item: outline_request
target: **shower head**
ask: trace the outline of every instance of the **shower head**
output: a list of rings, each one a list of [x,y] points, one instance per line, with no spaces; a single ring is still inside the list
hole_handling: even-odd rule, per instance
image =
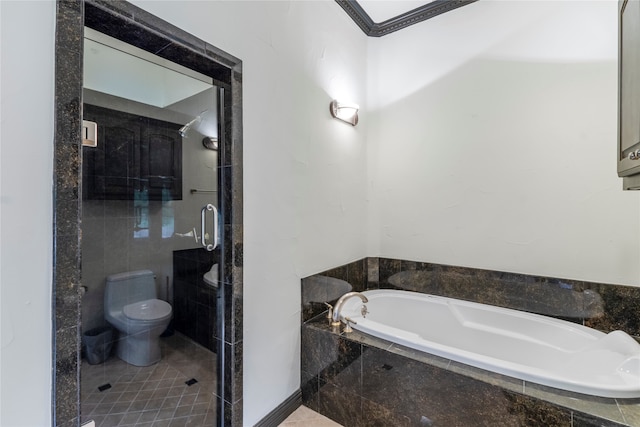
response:
[[[201,121],[201,117],[199,114],[197,117],[190,121],[179,129],[178,132],[181,137],[184,138],[187,136],[188,132],[193,125],[198,123]]]
[[[201,112],[193,119],[187,123],[178,130],[179,135],[183,138],[186,138],[188,134],[191,127],[201,125],[199,124],[203,121],[203,117],[205,117],[205,114],[209,112],[209,110],[207,109]]]

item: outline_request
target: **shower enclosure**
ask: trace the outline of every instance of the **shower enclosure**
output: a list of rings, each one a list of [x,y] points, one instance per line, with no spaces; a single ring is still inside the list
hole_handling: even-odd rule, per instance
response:
[[[86,405],[111,404],[108,415],[123,414],[117,425],[135,424],[144,425],[154,409],[158,425],[164,424],[169,411],[174,419],[194,415],[201,410],[193,387],[205,386],[215,400],[215,421],[211,420],[212,412],[205,413],[205,425],[242,425],[242,71],[242,61],[224,51],[124,0],[78,0],[57,2],[55,48],[55,103],[53,279],[52,300],[52,423],[56,425],[79,425],[81,420],[91,418]],[[193,133],[165,145],[165,137],[176,138],[174,132],[203,113],[207,107],[181,111],[181,117],[156,116],[145,111],[121,109],[122,105],[155,104],[127,98],[151,81],[151,74],[119,94],[105,94],[121,103],[103,105],[90,91],[106,93],[97,88],[84,91],[83,62],[85,51],[83,37],[87,27],[159,57],[170,64],[177,64],[212,79],[209,89],[216,94],[214,116],[218,121],[218,141],[210,133],[194,129],[208,138],[198,141]],[[121,376],[111,382],[117,371],[108,369],[108,362],[118,362],[112,356],[104,362],[89,366],[80,356],[82,334],[100,325],[103,276],[98,272],[115,260],[124,270],[144,264],[154,268],[156,296],[173,302],[174,318],[161,341],[184,339],[185,347],[175,346],[175,352],[165,352],[162,361],[150,367],[121,366]],[[205,234],[205,245],[212,245],[213,229],[218,229],[220,246],[200,259],[204,268],[218,260],[217,288],[197,282],[195,286],[215,296],[215,353],[179,331],[176,313],[181,307],[175,300],[178,278],[174,271],[181,264],[173,260],[197,250],[195,239]],[[100,150],[100,130],[89,124],[83,128],[83,108],[85,104],[139,117],[148,121],[146,138],[129,131],[134,149],[131,159],[141,159],[139,168],[126,161],[126,180],[106,180],[99,155],[93,167],[94,181],[91,185],[82,175],[87,172],[82,152],[94,145]],[[182,153],[182,185],[177,185],[180,178],[175,163],[157,162],[163,151],[173,151],[173,157],[179,155],[177,148],[189,145],[217,152],[215,182],[206,182],[221,189],[211,203],[213,194],[194,192],[194,196],[207,198],[206,205],[198,207],[194,218],[185,221],[176,213],[192,193],[190,189],[209,190],[213,187],[190,186],[186,170],[192,166],[187,154]],[[162,368],[161,362],[179,361],[192,368],[185,346],[215,358],[215,366],[207,366],[194,374],[168,368],[154,372],[148,370]],[[190,391],[182,394],[175,410],[169,406],[176,399],[171,390],[163,399],[152,393],[169,388],[168,383],[175,372],[171,387],[188,387]],[[148,384],[140,391],[119,388],[120,380]],[[82,368],[95,368],[97,389],[87,389],[88,371]],[[219,208],[220,224],[215,227],[209,204]],[[150,391],[155,402],[143,404],[137,397],[145,397]],[[84,218],[98,229],[90,240],[84,233],[92,234]],[[186,246],[171,249],[170,257],[164,250],[177,241]],[[197,91],[173,99],[173,104],[201,92]],[[209,270],[203,275],[216,284],[215,271]],[[204,206],[205,232],[198,230]],[[88,392],[94,393],[93,401],[79,402]],[[190,277],[204,280],[200,273],[191,271]],[[127,198],[107,198],[118,191]],[[108,155],[117,157],[119,150],[114,148]],[[199,374],[215,375],[215,381]],[[91,251],[96,255],[91,267]],[[99,141],[91,142],[96,133]],[[107,247],[107,241],[118,242]]]
[[[157,297],[172,305],[173,319],[161,336],[162,359],[151,366],[133,366],[120,359],[106,345],[103,360],[83,359],[81,369],[81,421],[94,420],[98,426],[180,422],[191,425],[214,425],[218,416],[218,325],[220,261],[219,181],[220,161],[218,143],[223,131],[218,112],[225,91],[215,86],[212,78],[161,58],[92,29],[85,27],[83,108],[82,189],[82,284],[84,291],[81,307],[82,331],[85,339],[103,331],[114,338],[107,343],[117,347],[123,333],[106,322],[103,309],[105,278],[112,274],[150,269],[155,275]]]

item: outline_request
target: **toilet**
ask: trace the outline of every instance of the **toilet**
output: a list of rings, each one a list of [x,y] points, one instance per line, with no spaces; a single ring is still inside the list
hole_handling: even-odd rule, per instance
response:
[[[104,299],[105,320],[120,332],[120,338],[116,346],[116,351],[119,358],[132,365],[139,366],[148,366],[158,362],[161,358],[160,344],[159,337],[166,329],[171,319],[172,313],[172,306],[164,301],[157,299],[156,286],[153,272],[149,270],[138,270],[140,271],[125,272],[107,276]]]

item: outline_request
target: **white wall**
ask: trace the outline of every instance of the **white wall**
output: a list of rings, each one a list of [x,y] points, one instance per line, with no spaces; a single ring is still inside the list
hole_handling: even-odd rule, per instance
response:
[[[370,152],[369,184],[371,204],[369,255],[621,284],[640,285],[639,194],[621,191],[621,180],[616,177],[617,5],[615,1],[493,1],[483,0],[372,42],[369,46],[369,145],[377,147]]]
[[[54,101],[53,78],[55,5],[54,1],[0,1],[0,305],[0,426],[48,426],[51,421],[51,293],[52,271],[52,174]]]
[[[366,256],[364,235],[366,150],[364,127],[352,127],[331,119],[328,112],[331,98],[344,98],[365,104],[366,56],[366,38],[333,0],[318,1],[160,2],[137,1],[133,3],[243,60],[244,197],[244,425],[253,425],[299,388],[300,278]]]

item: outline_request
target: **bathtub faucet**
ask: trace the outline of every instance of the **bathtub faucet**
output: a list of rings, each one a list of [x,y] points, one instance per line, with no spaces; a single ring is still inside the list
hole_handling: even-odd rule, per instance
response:
[[[340,326],[340,314],[343,306],[346,301],[347,300],[352,297],[359,297],[363,303],[369,302],[366,296],[359,292],[348,292],[341,297],[337,302],[333,310],[332,322],[332,326]]]

